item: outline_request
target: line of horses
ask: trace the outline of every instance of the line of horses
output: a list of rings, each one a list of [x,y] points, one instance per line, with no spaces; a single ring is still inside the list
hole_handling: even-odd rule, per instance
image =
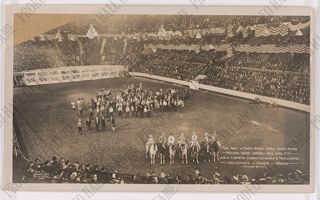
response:
[[[165,145],[161,143],[152,143],[154,144],[146,143],[146,161],[150,161],[151,165],[155,165],[158,160],[160,164],[165,164],[168,160],[170,165],[174,165],[176,160],[181,161],[181,164],[188,164],[189,162],[198,164],[200,162],[211,162],[212,158],[214,162],[219,161],[219,149],[221,148],[221,144],[217,141],[210,142],[203,142],[199,145],[194,144],[189,146],[187,143],[183,143],[175,145],[173,144]]]

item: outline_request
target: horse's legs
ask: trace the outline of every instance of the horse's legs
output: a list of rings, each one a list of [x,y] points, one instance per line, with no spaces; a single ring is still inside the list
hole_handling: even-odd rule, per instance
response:
[[[153,154],[151,160],[151,164],[155,164],[155,156],[157,155]]]
[[[199,164],[198,154],[197,152],[196,157],[197,164]]]
[[[187,154],[185,154],[185,159],[187,165],[188,163]]]

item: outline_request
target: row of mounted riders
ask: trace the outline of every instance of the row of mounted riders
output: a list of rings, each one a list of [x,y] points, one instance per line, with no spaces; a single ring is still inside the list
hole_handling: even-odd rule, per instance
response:
[[[147,162],[150,158],[150,164],[155,164],[158,159],[160,164],[165,164],[168,160],[170,165],[174,164],[176,159],[180,160],[182,164],[188,164],[188,158],[191,158],[191,162],[198,164],[199,161],[204,162],[211,162],[212,158],[214,163],[219,161],[219,149],[221,148],[221,144],[217,141],[212,141],[208,142],[204,141],[200,145],[196,142],[193,142],[189,145],[185,142],[177,144],[168,144],[166,145],[160,142],[156,143],[146,143],[146,158]]]

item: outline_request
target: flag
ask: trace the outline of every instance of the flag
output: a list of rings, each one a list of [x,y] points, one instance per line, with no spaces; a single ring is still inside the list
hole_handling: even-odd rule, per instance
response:
[[[167,36],[167,33],[162,24],[159,30],[158,35],[160,38],[163,38]]]
[[[38,37],[40,37],[40,41],[46,41],[46,39],[44,35],[42,34]]]
[[[55,40],[56,38],[60,43],[62,40],[62,36],[60,32],[60,29],[59,29],[55,36]]]
[[[98,32],[97,32],[92,24],[91,23],[86,36],[90,39],[92,39],[96,37],[98,37]]]
[[[300,29],[297,29],[296,33],[294,34],[297,36],[302,36],[303,34]]]
[[[55,35],[51,34],[46,34],[42,36],[46,39],[44,40],[50,40],[48,41],[55,40],[56,39]]]
[[[195,38],[197,39],[201,39],[202,37],[199,31],[198,33],[197,33]]]

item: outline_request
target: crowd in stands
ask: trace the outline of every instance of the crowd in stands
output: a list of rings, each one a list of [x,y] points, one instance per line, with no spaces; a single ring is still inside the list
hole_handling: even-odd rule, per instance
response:
[[[257,37],[251,32],[245,37],[238,31],[232,38],[225,35],[201,35],[200,37],[186,36],[165,40],[157,38],[142,38],[139,34],[133,38],[125,38],[123,34],[158,32],[160,25],[164,24],[166,30],[178,30],[182,32],[191,29],[201,29],[231,25],[239,25],[243,27],[266,23],[270,26],[277,27],[280,22],[289,22],[293,24],[305,23],[309,21],[309,17],[274,17],[248,16],[224,17],[223,21],[218,16],[180,17],[164,17],[156,18],[148,16],[136,16],[132,18],[125,18],[125,22],[110,24],[112,32],[117,32],[123,35],[118,37],[93,38],[81,37],[71,41],[67,39],[59,40],[44,40],[28,41],[16,46],[14,50],[14,71],[22,71],[28,69],[77,65],[120,64],[127,66],[132,71],[147,73],[183,80],[191,80],[200,75],[207,76],[201,83],[278,98],[305,104],[310,104],[310,79],[308,75],[310,71],[310,54],[306,52],[296,53],[258,53],[234,51],[235,47],[244,44],[254,46],[273,44],[280,47],[287,46],[291,44],[296,45],[310,46],[310,28],[303,29],[299,35],[290,32],[285,35],[273,35],[262,37]],[[198,46],[198,49],[188,50],[158,49],[154,48],[146,49],[146,45],[160,45],[170,46],[189,45]],[[229,50],[217,50],[213,47],[226,44],[232,45]],[[212,49],[202,49],[201,45],[212,45]]]
[[[305,66],[310,66],[310,59],[309,54],[305,53],[301,54],[279,53],[272,53],[274,54],[269,53],[267,54],[255,53],[235,52],[232,58],[228,59],[225,65],[228,66],[235,66],[247,68],[255,68],[271,70],[287,71],[298,72],[302,72],[309,73],[309,68]]]
[[[202,51],[198,53],[186,51],[166,50],[156,50],[158,51],[145,56],[144,61],[138,65],[132,66],[131,70],[163,76],[183,80],[191,80],[195,78],[199,75],[204,75],[207,77],[199,83],[245,92],[287,100],[305,104],[310,104],[310,79],[308,75],[309,71],[309,54],[279,54],[237,53],[229,58],[225,58],[225,53],[210,51]]]
[[[164,172],[155,173],[154,171],[150,170],[142,174],[123,174],[116,170],[108,168],[104,166],[92,165],[89,163],[72,162],[62,157],[58,158],[54,155],[51,160],[42,161],[38,159],[26,162],[25,170],[20,181],[25,182],[66,183],[90,183],[119,184],[131,183],[140,184],[302,184],[307,183],[307,175],[300,170],[292,170],[281,173],[266,169],[265,172],[258,174],[254,177],[250,177],[245,174],[233,174],[223,175],[216,171],[212,171],[212,174],[208,176],[203,176],[199,170],[195,168],[194,173],[190,173],[186,175],[172,174]],[[23,159],[18,157],[15,159]]]

